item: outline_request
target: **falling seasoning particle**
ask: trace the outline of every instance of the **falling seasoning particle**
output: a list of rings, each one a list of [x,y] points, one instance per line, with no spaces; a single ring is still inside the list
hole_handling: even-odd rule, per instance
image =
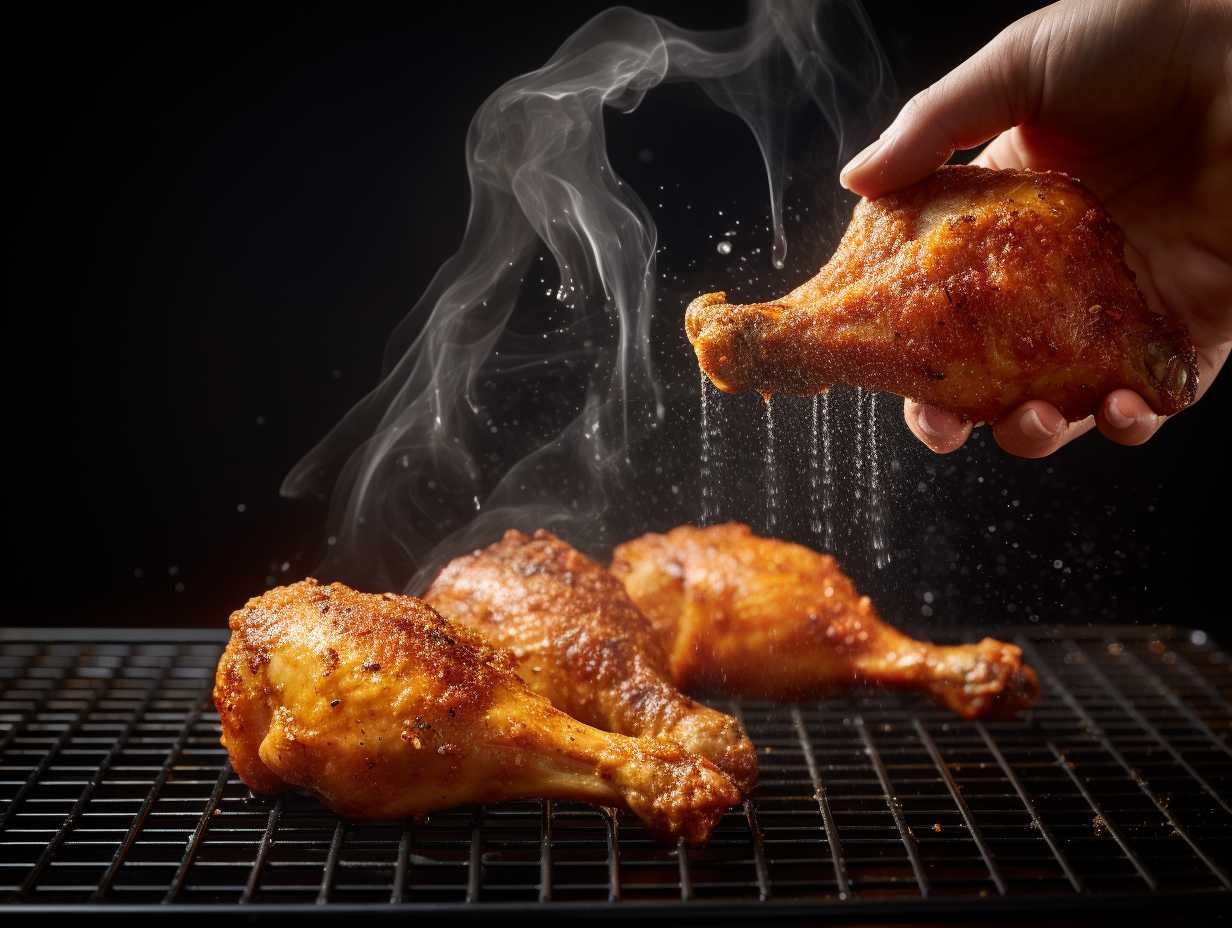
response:
[[[238,503],[236,507],[237,512],[242,513],[246,512],[246,504],[242,503]]]
[[[182,582],[177,582],[174,588],[176,593],[180,593],[184,592],[185,588],[185,584]]]
[[[733,247],[731,242],[727,240],[722,240],[716,244],[716,251],[722,255],[729,255],[732,253]]]
[[[942,827],[940,823],[936,822],[932,825],[932,830],[936,833],[941,833]]]

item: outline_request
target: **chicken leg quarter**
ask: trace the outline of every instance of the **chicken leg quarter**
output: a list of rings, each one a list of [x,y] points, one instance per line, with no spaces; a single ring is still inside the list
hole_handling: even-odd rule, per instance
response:
[[[621,583],[605,569],[549,532],[539,530],[532,536],[510,529],[500,542],[448,563],[423,597],[449,620],[470,627],[492,643],[513,651],[518,673],[534,691],[548,698],[556,707],[586,723],[628,735],[670,738],[686,749],[710,758],[747,793],[757,778],[756,751],[737,720],[686,697],[667,678],[667,658],[648,621],[632,602]]]
[[[573,719],[527,688],[515,673],[512,658],[465,628],[452,626],[420,599],[392,594],[362,594],[337,583],[326,587],[307,580],[257,596],[230,617],[232,636],[218,667],[214,697],[222,721],[223,740],[237,774],[255,791],[273,793],[294,785],[311,791],[342,816],[353,819],[394,819],[462,804],[531,797],[572,799],[631,809],[657,836],[703,842],[723,812],[741,796],[728,777],[707,761],[669,741],[631,738],[598,730]]]
[[[682,689],[719,691],[731,695],[796,700],[816,697],[863,683],[923,693],[968,719],[1007,716],[1032,705],[1039,695],[1036,673],[1021,661],[1020,648],[987,638],[974,645],[938,646],[910,638],[881,621],[867,596],[860,596],[832,557],[795,544],[755,536],[746,525],[731,524],[702,528],[681,526],[665,534],[649,534],[616,547],[612,568],[654,626],[669,655],[670,674]]]
[[[730,305],[722,292],[701,295],[687,308],[685,326],[702,370],[725,392],[816,394],[837,382],[900,394],[974,420],[991,422],[1030,398],[1049,401],[1070,421],[1093,414],[1105,395],[1118,388],[1135,389],[1159,415],[1175,414],[1193,401],[1197,387],[1196,352],[1182,324],[1149,310],[1124,259],[1124,236],[1092,194],[1066,174],[950,166],[898,193],[860,202],[833,257],[816,276],[780,299],[749,305]]]

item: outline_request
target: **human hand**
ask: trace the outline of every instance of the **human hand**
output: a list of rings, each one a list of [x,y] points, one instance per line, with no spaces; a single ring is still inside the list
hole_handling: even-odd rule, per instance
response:
[[[1232,4],[1222,0],[1064,0],[1015,22],[965,63],[909,101],[889,128],[842,170],[842,185],[870,199],[917,181],[948,160],[955,150],[972,148],[992,139],[974,162],[992,168],[1057,169],[1077,177],[1098,196],[1125,233],[1127,261],[1150,307],[1183,321],[1197,349],[1200,399],[1232,350]],[[1116,443],[1135,446],[1148,440],[1163,422],[1137,393],[1123,389],[1107,394],[1095,416],[1069,424],[1055,407],[1039,400],[1026,402],[994,423],[993,433],[1001,448],[1020,457],[1041,458],[1094,427]],[[903,414],[914,435],[938,454],[951,452],[965,443],[973,425],[944,410],[906,400]]]

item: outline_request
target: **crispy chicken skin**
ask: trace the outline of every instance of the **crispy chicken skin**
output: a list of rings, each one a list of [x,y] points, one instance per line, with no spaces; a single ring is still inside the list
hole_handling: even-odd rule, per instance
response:
[[[612,569],[650,620],[669,655],[670,672],[677,685],[692,691],[717,691],[732,695],[794,700],[817,697],[863,683],[924,693],[965,718],[1004,717],[1031,706],[1039,696],[1036,673],[1022,662],[1020,648],[987,638],[976,644],[940,647],[906,637],[882,621],[870,602],[839,569],[834,558],[791,543],[759,537],[743,524],[727,524],[704,528],[681,526],[665,534],[649,534],[616,547]]]
[[[526,687],[514,671],[514,659],[468,629],[452,626],[419,598],[390,594],[364,594],[337,583],[325,587],[310,579],[257,596],[230,617],[231,639],[218,665],[214,696],[231,762],[243,781],[258,792],[276,792],[294,785],[308,790],[348,819],[387,819],[418,815],[450,806],[525,797],[563,798],[629,808],[659,837],[704,842],[722,813],[741,797],[729,778],[709,762],[666,740],[636,739],[597,730],[566,715]]]
[[[510,529],[499,542],[449,562],[423,597],[449,621],[470,627],[494,644],[512,651],[518,673],[531,689],[550,700],[556,707],[587,724],[628,735],[673,739],[687,750],[708,757],[747,792],[758,774],[755,749],[737,720],[686,697],[668,680],[666,656],[653,630],[614,575],[548,531],[539,530],[532,536]]]
[[[815,394],[838,382],[899,394],[975,420],[991,422],[1028,399],[1048,400],[1070,421],[1092,415],[1105,395],[1116,388],[1135,389],[1158,414],[1175,414],[1193,401],[1197,386],[1196,352],[1182,324],[1149,310],[1124,259],[1124,236],[1093,195],[1076,180],[1059,172],[996,171],[974,166],[948,166],[901,192],[860,202],[833,257],[816,276],[777,301],[731,306],[723,293],[702,294],[686,310],[685,327],[701,367],[719,389],[729,392]]]

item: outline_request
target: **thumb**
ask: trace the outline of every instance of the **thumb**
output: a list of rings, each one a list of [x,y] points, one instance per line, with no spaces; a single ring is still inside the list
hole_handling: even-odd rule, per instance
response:
[[[910,100],[880,138],[857,155],[840,173],[840,183],[851,191],[871,199],[916,182],[946,162],[956,149],[972,148],[1029,119],[1040,103],[1045,47],[1042,54],[1036,41],[1039,31],[1036,13],[1012,24],[966,62]]]

